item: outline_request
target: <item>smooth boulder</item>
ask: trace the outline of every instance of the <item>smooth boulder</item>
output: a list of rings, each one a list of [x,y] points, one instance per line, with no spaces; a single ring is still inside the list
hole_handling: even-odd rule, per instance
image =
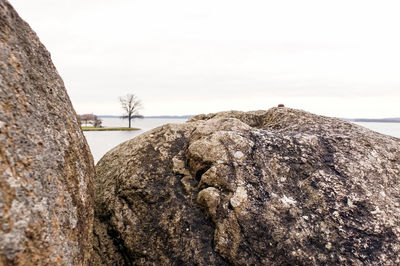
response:
[[[62,81],[53,64],[49,53],[26,22],[21,19],[7,0],[0,0],[0,265],[85,265],[89,263],[92,246],[93,208],[93,188],[94,168],[93,159]]]
[[[94,264],[123,265],[140,264],[185,265],[344,265],[395,265],[400,263],[400,140],[338,119],[319,116],[302,111],[283,107],[251,112],[226,112],[197,116],[182,124],[170,124],[155,129],[118,146],[106,154],[97,165],[95,187]]]

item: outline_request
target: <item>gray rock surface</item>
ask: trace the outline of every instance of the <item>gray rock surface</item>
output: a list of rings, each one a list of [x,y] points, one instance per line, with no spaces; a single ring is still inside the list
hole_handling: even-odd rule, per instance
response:
[[[171,124],[160,127],[122,144],[107,153],[96,166],[94,260],[95,264],[180,264],[219,265],[229,264],[244,265],[364,265],[399,265],[400,258],[400,140],[338,119],[324,117],[288,108],[273,108],[267,111],[244,112],[228,112],[197,116],[184,124]]]
[[[93,200],[92,181],[94,177],[93,160],[62,81],[51,61],[50,55],[28,24],[23,21],[6,0],[0,0],[0,265],[86,265],[90,258],[92,244]]]

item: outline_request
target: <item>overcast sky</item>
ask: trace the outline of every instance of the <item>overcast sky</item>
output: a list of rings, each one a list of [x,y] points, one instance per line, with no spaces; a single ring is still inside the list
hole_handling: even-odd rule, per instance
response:
[[[54,62],[64,81],[77,113],[88,113],[121,115],[118,96],[134,92],[144,103],[143,115],[178,115],[204,113],[228,110],[248,110],[267,109],[280,103],[320,114],[342,117],[400,117],[400,1],[339,0],[331,1],[316,0],[288,1],[180,0],[144,0],[140,1],[128,0],[10,0],[22,18],[28,22],[51,53]]]

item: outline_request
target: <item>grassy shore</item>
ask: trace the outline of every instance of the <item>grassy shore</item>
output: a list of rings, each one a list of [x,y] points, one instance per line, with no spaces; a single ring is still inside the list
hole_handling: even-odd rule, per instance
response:
[[[139,128],[135,128],[121,127],[101,127],[103,128],[97,127],[87,127],[83,126],[81,127],[83,131],[125,131],[140,130]]]

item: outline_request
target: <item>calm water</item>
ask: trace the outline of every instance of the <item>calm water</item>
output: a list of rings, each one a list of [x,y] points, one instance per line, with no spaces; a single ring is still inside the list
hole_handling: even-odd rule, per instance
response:
[[[114,147],[123,142],[131,139],[149,130],[168,123],[184,123],[187,119],[167,119],[147,118],[142,119],[135,119],[132,123],[132,127],[140,128],[140,130],[128,131],[85,131],[84,134],[86,138],[94,158],[95,164],[100,160],[102,156]],[[128,121],[117,118],[103,118],[103,126],[108,127],[128,127]]]
[[[400,138],[400,123],[385,123],[367,122],[356,122],[354,123],[365,127],[380,133],[393,136],[399,138]]]
[[[103,155],[114,147],[123,142],[133,138],[138,135],[144,132],[159,126],[169,123],[184,123],[187,119],[164,119],[146,118],[144,119],[137,119],[133,121],[132,126],[142,129],[135,131],[106,131],[98,132],[94,131],[90,132],[87,131],[83,133],[85,135],[93,155],[96,164],[100,160]],[[378,132],[400,138],[400,123],[383,123],[357,122],[357,124]],[[103,125],[107,127],[114,127],[127,126],[127,120],[122,120],[118,118],[103,118]]]

